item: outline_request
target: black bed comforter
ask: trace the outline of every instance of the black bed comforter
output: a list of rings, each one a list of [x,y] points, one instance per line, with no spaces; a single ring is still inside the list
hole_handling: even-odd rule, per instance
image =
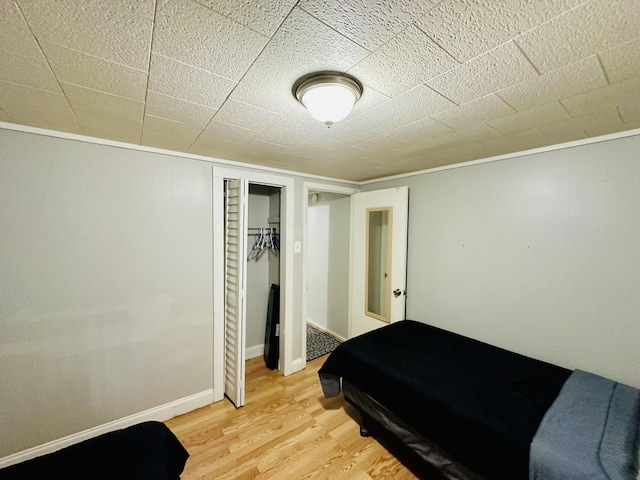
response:
[[[185,466],[189,454],[171,430],[161,422],[148,421],[98,436],[49,454],[20,463],[0,470],[0,480],[51,479],[61,478],[67,480],[178,480]]]
[[[490,479],[524,479],[528,477],[529,447],[543,416],[556,397],[571,371],[452,333],[420,322],[405,320],[346,341],[329,356],[319,372],[324,387],[331,378],[343,377],[383,405],[447,451],[465,466]]]

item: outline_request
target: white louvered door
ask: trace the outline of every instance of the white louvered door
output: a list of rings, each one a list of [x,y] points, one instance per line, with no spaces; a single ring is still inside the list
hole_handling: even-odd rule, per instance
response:
[[[248,208],[247,196],[248,192],[248,182],[246,179],[226,180],[225,219],[226,224],[225,243],[225,394],[237,408],[244,405],[246,321],[246,249],[247,227],[246,223]]]

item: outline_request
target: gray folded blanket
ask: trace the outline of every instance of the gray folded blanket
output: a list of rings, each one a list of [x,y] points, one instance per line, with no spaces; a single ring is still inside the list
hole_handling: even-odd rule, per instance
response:
[[[640,390],[587,372],[575,370],[565,383],[556,399],[543,418],[530,447],[530,480],[636,480],[638,476],[638,451],[640,447]]]

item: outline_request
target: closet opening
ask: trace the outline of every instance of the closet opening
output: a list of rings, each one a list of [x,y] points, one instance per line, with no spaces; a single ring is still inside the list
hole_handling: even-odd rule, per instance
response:
[[[280,232],[281,188],[271,186],[249,183],[247,231],[247,285],[246,308],[246,346],[245,353],[247,361],[256,357],[263,357],[268,368],[279,369],[279,334],[280,316],[279,299],[280,277]]]
[[[224,393],[236,407],[241,407],[250,399],[252,388],[246,385],[247,368],[253,369],[261,363],[271,370],[280,370],[280,338],[281,228],[280,216],[282,211],[281,187],[277,186],[252,183],[245,179],[225,179],[224,184],[224,292]]]

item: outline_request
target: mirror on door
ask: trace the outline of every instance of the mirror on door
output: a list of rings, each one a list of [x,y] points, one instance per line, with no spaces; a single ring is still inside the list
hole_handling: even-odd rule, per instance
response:
[[[388,323],[390,322],[391,251],[392,207],[367,209],[366,222],[366,266],[365,299],[365,314],[369,316]]]

